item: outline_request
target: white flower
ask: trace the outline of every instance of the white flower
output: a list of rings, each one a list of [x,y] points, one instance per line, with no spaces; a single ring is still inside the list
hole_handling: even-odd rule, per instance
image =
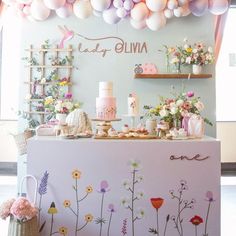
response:
[[[136,171],[141,169],[140,161],[138,160],[130,159],[132,160],[129,160],[128,164],[130,167],[133,172],[135,170]]]
[[[70,102],[66,102],[64,103],[64,107],[65,107],[69,110],[71,110],[73,108],[73,104]]]
[[[178,107],[174,106],[172,107],[171,108],[170,112],[173,116],[174,115],[178,112]]]
[[[123,185],[126,190],[128,190],[131,186],[131,184],[129,180],[124,180]]]
[[[188,42],[188,38],[186,37],[182,40],[186,43]]]
[[[125,208],[129,208],[130,204],[130,199],[128,197],[124,197],[121,199],[121,203]]]
[[[169,115],[169,112],[167,110],[163,109],[162,110],[161,109],[159,113],[161,117],[165,117]]]
[[[175,64],[179,63],[180,59],[179,61],[179,58],[175,57],[171,59],[170,62],[171,64]]]
[[[144,213],[145,215],[144,209],[140,208],[139,209],[138,208],[136,212],[136,216],[138,219],[142,219],[144,217]]]
[[[203,110],[204,108],[204,104],[201,102],[199,101],[194,104],[194,105],[197,109],[199,112]]]
[[[186,44],[184,45],[184,49],[186,49],[190,47],[188,46],[190,45]]]
[[[193,53],[197,53],[198,51],[195,47],[193,50]]]
[[[180,99],[176,101],[176,105],[179,106],[183,105],[184,101],[181,99]]]
[[[136,180],[138,183],[142,181],[143,180],[143,176],[139,175]]]
[[[43,84],[46,83],[46,78],[42,78],[40,82]]]
[[[62,108],[62,101],[58,101],[56,105],[55,106],[55,110],[60,112]]]
[[[213,51],[212,47],[208,47],[208,51],[209,53],[213,53]]]
[[[137,192],[136,196],[138,200],[144,197],[144,192],[141,190]]]
[[[191,57],[187,57],[186,59],[186,63],[189,64],[191,64]]]

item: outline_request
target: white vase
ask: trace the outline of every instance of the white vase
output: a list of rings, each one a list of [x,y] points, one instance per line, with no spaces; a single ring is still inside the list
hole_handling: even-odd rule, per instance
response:
[[[56,116],[56,120],[58,120],[59,124],[62,124],[60,125],[65,124],[66,124],[66,120],[67,114],[65,114],[57,113]]]
[[[145,127],[146,125],[146,130],[148,131],[149,135],[156,135],[156,133],[157,121],[154,119],[147,119],[146,122]]]
[[[200,65],[194,65],[196,64],[192,65],[192,73],[196,75],[201,74],[202,70],[202,66]]]

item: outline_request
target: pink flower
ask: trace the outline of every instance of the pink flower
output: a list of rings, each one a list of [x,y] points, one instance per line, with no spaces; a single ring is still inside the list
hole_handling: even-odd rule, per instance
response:
[[[71,99],[72,97],[72,93],[66,93],[65,96],[66,99]]]
[[[23,197],[20,197],[13,203],[11,207],[10,212],[13,216],[19,220],[29,220],[33,218],[33,217],[37,215],[38,211],[38,210],[34,205],[29,202],[29,200]]]
[[[193,97],[194,96],[194,92],[193,91],[189,91],[188,93],[187,91],[187,96],[189,97]]]
[[[10,209],[12,205],[15,201],[15,199],[12,199],[8,200],[2,203],[2,205],[0,207],[0,218],[4,220],[10,215]]]
[[[211,202],[214,201],[213,194],[213,192],[211,191],[207,191],[206,194],[207,201]]]

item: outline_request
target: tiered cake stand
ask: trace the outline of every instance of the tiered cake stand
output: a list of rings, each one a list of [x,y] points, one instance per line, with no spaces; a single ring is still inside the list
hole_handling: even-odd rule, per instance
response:
[[[96,118],[91,120],[94,121],[98,122],[96,126],[96,135],[100,129],[101,130],[107,133],[108,131],[112,126],[112,122],[118,121],[122,121],[121,120],[120,118],[112,119],[100,119]]]

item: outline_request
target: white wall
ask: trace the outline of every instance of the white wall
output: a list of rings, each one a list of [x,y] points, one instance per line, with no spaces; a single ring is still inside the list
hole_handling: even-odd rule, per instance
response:
[[[148,48],[148,54],[120,54],[110,53],[104,58],[96,54],[79,54],[77,47],[80,41],[87,45],[92,43],[78,37],[74,37],[69,43],[74,45],[75,50],[75,63],[80,69],[74,72],[73,80],[76,85],[73,88],[74,97],[83,103],[84,110],[89,113],[90,117],[95,117],[95,99],[98,95],[98,82],[104,80],[112,80],[114,83],[114,96],[117,97],[118,115],[120,117],[127,112],[127,107],[126,103],[128,94],[132,92],[136,92],[140,98],[141,107],[145,104],[150,104],[155,105],[159,95],[169,96],[170,88],[172,84],[179,90],[183,81],[174,79],[162,80],[134,80],[134,65],[138,63],[151,62],[155,63],[158,67],[160,72],[165,72],[165,59],[164,54],[159,53],[158,50],[163,48],[162,44],[171,45],[182,45],[184,37],[188,38],[190,42],[202,41],[208,45],[214,45],[213,32],[213,15],[210,14],[200,18],[192,16],[179,19],[176,18],[168,21],[166,27],[157,32],[153,32],[147,29],[143,30],[135,30],[130,26],[128,21],[121,22],[117,25],[108,25],[101,18],[92,17],[86,20],[80,20],[73,16],[64,20],[57,17],[53,17],[43,22],[23,22],[22,37],[22,56],[26,55],[24,48],[28,48],[30,43],[36,46],[41,44],[47,39],[56,42],[60,39],[61,35],[56,25],[64,25],[78,33],[91,38],[96,38],[110,36],[117,36],[122,38],[126,41],[143,41],[147,42]],[[204,80],[201,79],[197,80],[184,81],[188,90],[194,90],[197,95],[200,96],[206,107],[204,114],[215,124],[215,91],[214,66],[208,66],[204,68],[204,72],[209,73],[213,73],[213,78]],[[27,80],[27,69],[22,65],[21,81]],[[207,127],[207,134],[215,137],[215,127]],[[26,92],[26,87],[22,82],[21,91],[21,102]],[[113,47],[114,41],[109,40],[104,44],[108,47]],[[122,123],[126,122],[125,117]]]

